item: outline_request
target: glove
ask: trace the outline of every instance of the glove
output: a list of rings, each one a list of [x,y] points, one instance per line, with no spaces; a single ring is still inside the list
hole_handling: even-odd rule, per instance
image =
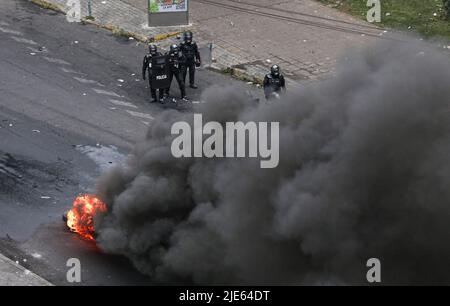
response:
[[[196,61],[195,65],[196,67],[200,67],[201,65],[201,61]]]

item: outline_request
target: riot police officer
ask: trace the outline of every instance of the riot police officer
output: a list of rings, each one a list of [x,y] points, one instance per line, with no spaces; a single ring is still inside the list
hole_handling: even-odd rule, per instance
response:
[[[280,71],[280,67],[277,65],[273,65],[271,68],[271,72],[265,76],[263,85],[264,87],[264,91],[266,99],[269,100],[274,97],[279,97],[280,92],[286,90],[284,77],[281,73]]]
[[[190,87],[194,89],[198,88],[195,82],[195,73],[196,67],[201,67],[201,60],[200,55],[197,44],[193,40],[193,33],[189,31],[184,33],[184,39],[180,46],[180,50],[186,58],[186,66],[183,72],[183,81],[186,82],[186,76],[189,69],[189,79]]]
[[[156,93],[156,89],[152,87],[152,81],[151,83],[152,75],[152,58],[157,56],[161,56],[161,53],[157,51],[157,46],[153,44],[149,45],[149,53],[145,55],[143,62],[142,70],[142,74],[143,80],[146,80],[146,73],[148,69],[148,77],[152,100],[151,102],[156,102],[158,101]],[[159,90],[159,98],[162,99],[164,94],[164,90]]]
[[[174,44],[170,46],[170,50],[168,54],[167,53],[170,72],[169,77],[170,85],[172,82],[174,76],[179,87],[181,93],[181,97],[183,100],[187,100],[186,95],[185,88],[185,84],[183,80],[183,73],[186,64],[186,60],[183,54],[179,50],[178,45]],[[170,87],[166,89],[166,94],[169,95]]]

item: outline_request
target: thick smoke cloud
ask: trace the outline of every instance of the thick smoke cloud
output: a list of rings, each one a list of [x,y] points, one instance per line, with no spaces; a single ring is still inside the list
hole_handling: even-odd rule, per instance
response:
[[[384,284],[435,283],[450,282],[450,90],[450,61],[447,55],[426,44],[389,42],[348,56],[340,65],[336,77],[309,85],[278,103],[257,105],[239,89],[213,87],[204,92],[205,103],[196,111],[203,113],[204,121],[280,121],[280,165],[274,169],[261,169],[256,159],[174,159],[171,154],[171,124],[176,121],[192,122],[193,115],[169,110],[154,121],[144,142],[137,145],[126,167],[116,169],[99,179],[98,192],[108,204],[109,213],[97,222],[98,243],[104,251],[127,256],[141,272],[148,274],[157,282],[209,284],[353,284],[366,283],[366,261],[374,256],[382,262],[382,279]]]

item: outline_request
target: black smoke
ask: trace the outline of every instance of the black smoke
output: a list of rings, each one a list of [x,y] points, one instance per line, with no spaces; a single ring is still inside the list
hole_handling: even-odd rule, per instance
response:
[[[384,284],[417,284],[450,283],[450,94],[450,59],[447,54],[423,43],[397,43],[389,42],[350,54],[339,64],[336,77],[308,85],[277,103],[256,105],[241,89],[213,87],[204,91],[203,100],[208,101],[196,111],[203,113],[204,121],[280,121],[280,165],[274,169],[260,169],[258,159],[174,159],[171,154],[171,124],[176,121],[192,122],[193,115],[168,111],[154,121],[144,141],[137,145],[126,167],[115,169],[98,180],[98,192],[108,205],[110,211],[98,224],[98,243],[104,251],[127,256],[139,270],[161,283],[232,284],[366,284],[366,261],[374,256],[382,262],[382,280]]]

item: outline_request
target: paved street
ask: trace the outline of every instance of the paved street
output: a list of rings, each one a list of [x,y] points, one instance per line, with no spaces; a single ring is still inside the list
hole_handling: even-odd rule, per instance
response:
[[[141,80],[141,63],[147,47],[137,42],[114,36],[108,31],[89,26],[67,23],[64,15],[43,9],[24,0],[5,0],[0,2],[0,146],[0,253],[54,284],[66,286],[66,261],[72,257],[80,258],[82,266],[82,285],[148,284],[148,280],[140,274],[124,259],[101,254],[95,246],[79,239],[77,235],[68,232],[61,219],[62,214],[68,209],[77,194],[93,191],[95,178],[104,170],[123,161],[135,142],[142,139],[153,119],[172,106],[150,104],[147,83]],[[188,95],[194,102],[199,101],[201,89],[211,85],[235,83],[239,86],[248,86],[223,75],[206,70],[200,70],[198,82],[201,88],[195,91],[188,89]],[[178,91],[174,85],[172,94],[178,97]],[[189,111],[190,107],[180,107],[180,111]]]

